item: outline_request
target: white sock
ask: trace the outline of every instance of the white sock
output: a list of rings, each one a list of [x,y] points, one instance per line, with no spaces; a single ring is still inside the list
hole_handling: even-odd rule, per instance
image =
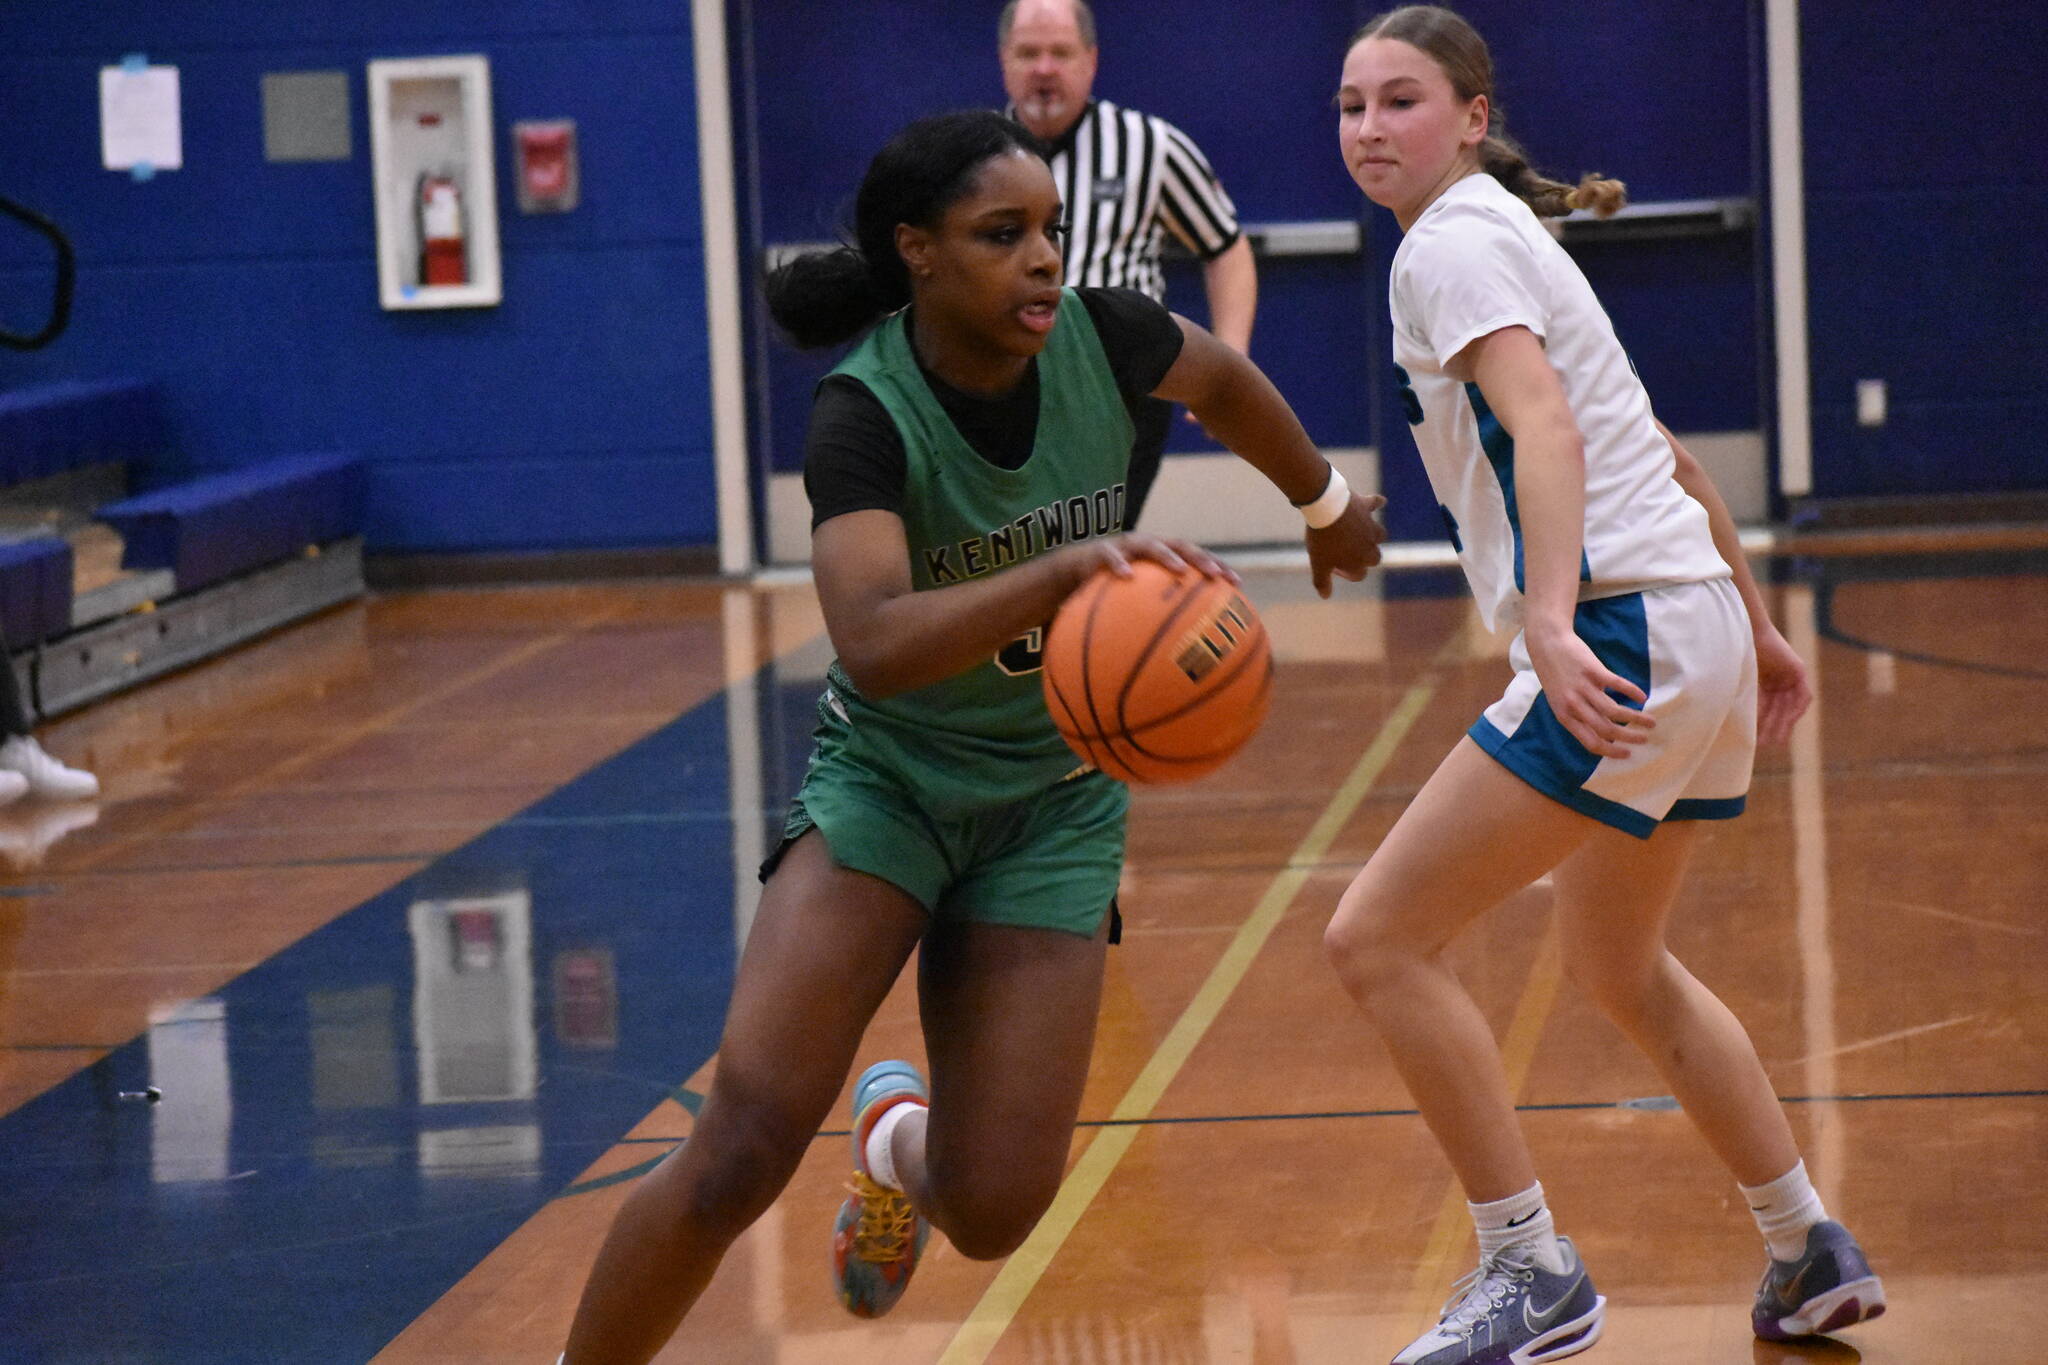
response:
[[[1805,1251],[1808,1230],[1828,1216],[1811,1183],[1802,1160],[1782,1176],[1767,1184],[1754,1187],[1738,1185],[1775,1260],[1789,1262],[1797,1260]]]
[[[877,1119],[866,1140],[864,1154],[869,1176],[878,1183],[899,1191],[903,1189],[895,1164],[892,1141],[896,1126],[914,1110],[921,1110],[926,1106],[914,1100],[904,1100],[892,1105]]]
[[[1481,1204],[1467,1202],[1476,1227],[1482,1259],[1510,1246],[1527,1244],[1534,1251],[1536,1260],[1544,1269],[1556,1273],[1565,1270],[1566,1260],[1556,1236],[1553,1219],[1547,1208],[1541,1183],[1537,1182],[1525,1190],[1502,1200]]]

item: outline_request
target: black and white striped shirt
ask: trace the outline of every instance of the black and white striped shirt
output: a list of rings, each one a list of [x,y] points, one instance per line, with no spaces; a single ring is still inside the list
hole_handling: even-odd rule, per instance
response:
[[[1186,135],[1163,119],[1096,99],[1055,147],[1050,165],[1071,224],[1065,262],[1065,283],[1078,286],[1135,288],[1163,302],[1166,284],[1160,260],[1165,233],[1170,232],[1205,262],[1229,248],[1241,235],[1235,208],[1204,155]]]

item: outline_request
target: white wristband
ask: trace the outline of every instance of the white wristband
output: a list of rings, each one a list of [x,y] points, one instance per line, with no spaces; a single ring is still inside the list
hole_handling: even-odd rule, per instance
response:
[[[1329,468],[1329,480],[1321,494],[1306,504],[1295,504],[1310,529],[1323,529],[1335,523],[1348,507],[1351,495],[1348,485],[1341,473],[1332,464]]]

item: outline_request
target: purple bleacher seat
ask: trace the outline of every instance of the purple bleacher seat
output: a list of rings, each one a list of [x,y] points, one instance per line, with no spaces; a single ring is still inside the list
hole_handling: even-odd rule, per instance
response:
[[[364,472],[360,459],[349,454],[277,456],[247,467],[165,487],[100,507],[95,515],[124,536],[124,568],[173,570],[177,592],[187,592],[301,552],[304,548],[358,533],[362,522]]]
[[[68,632],[71,627],[73,588],[73,553],[69,541],[57,536],[43,536],[20,541],[0,543],[0,630],[10,651],[23,649]]]
[[[121,379],[89,382],[65,381],[0,393],[0,486],[9,486],[91,464],[145,462],[158,458],[168,449],[168,435],[160,388],[152,381]]]

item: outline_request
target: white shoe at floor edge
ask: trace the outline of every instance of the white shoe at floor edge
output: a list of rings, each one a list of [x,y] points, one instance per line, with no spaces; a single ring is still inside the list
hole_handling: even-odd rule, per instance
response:
[[[90,772],[66,766],[46,752],[32,736],[14,735],[0,743],[0,769],[18,775],[26,781],[25,791],[39,797],[60,800],[81,800],[96,797],[101,789],[98,779]]]

